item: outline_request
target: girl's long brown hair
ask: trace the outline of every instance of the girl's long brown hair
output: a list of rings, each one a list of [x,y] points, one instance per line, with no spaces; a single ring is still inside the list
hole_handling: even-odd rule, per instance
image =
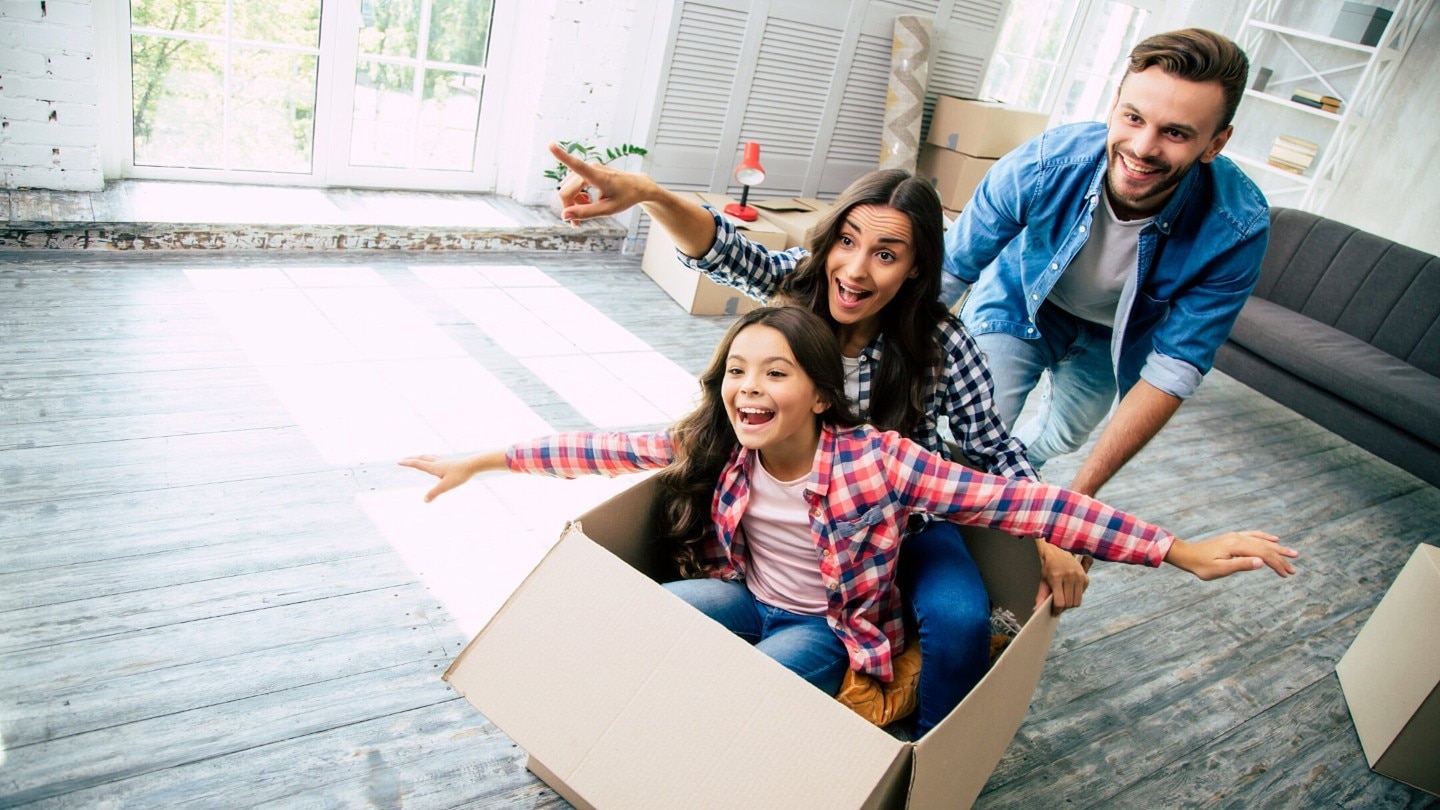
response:
[[[734,339],[743,329],[758,324],[777,329],[785,338],[800,368],[808,375],[821,399],[830,405],[817,418],[828,425],[847,426],[857,424],[844,393],[844,374],[838,341],[831,327],[808,311],[794,307],[762,307],[744,314],[729,328],[700,379],[702,399],[696,409],[675,423],[670,430],[675,460],[656,476],[660,494],[656,504],[659,541],[670,551],[682,578],[704,577],[716,564],[704,555],[705,542],[715,534],[714,513],[717,482],[725,465],[739,445],[720,393]]]
[[[865,204],[891,207],[910,218],[916,276],[905,280],[896,294],[880,313],[884,347],[875,377],[871,380],[869,411],[861,416],[877,427],[907,436],[924,420],[927,396],[932,392],[943,360],[936,337],[939,324],[948,312],[938,300],[943,260],[943,213],[937,193],[928,183],[901,170],[880,170],[860,177],[843,192],[834,207],[809,233],[809,254],[783,282],[776,298],[815,313],[835,331],[840,326],[830,313],[826,262],[841,227],[854,207]]]

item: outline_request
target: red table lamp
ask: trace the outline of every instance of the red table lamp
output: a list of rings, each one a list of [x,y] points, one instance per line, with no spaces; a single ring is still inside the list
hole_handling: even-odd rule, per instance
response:
[[[755,142],[746,142],[742,162],[735,168],[735,177],[743,186],[741,202],[728,204],[724,209],[724,213],[747,222],[757,220],[759,211],[747,205],[750,187],[762,183],[765,177],[765,172],[759,161],[760,145]]]

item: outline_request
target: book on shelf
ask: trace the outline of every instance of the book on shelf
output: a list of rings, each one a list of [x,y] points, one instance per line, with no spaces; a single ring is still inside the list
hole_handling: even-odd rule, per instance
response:
[[[1304,89],[1296,89],[1292,94],[1290,101],[1337,114],[1343,100],[1336,97],[1327,95]]]
[[[1267,158],[1267,164],[1295,174],[1301,174],[1310,167],[1318,153],[1318,144],[1288,135],[1280,135],[1275,138]]]

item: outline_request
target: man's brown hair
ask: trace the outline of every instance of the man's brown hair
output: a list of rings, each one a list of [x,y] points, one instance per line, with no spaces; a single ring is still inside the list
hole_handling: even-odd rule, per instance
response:
[[[1217,133],[1231,123],[1246,86],[1249,63],[1244,51],[1223,35],[1205,29],[1191,28],[1154,35],[1136,45],[1130,54],[1128,73],[1137,73],[1154,66],[1175,77],[1195,82],[1218,82],[1222,87],[1224,106]]]

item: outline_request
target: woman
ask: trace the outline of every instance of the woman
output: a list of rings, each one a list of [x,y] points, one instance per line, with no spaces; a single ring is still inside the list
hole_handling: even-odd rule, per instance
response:
[[[873,172],[852,183],[810,235],[810,246],[776,253],[749,241],[721,215],[664,189],[647,176],[585,164],[552,144],[550,152],[572,169],[560,191],[563,218],[571,221],[616,214],[638,204],[674,239],[681,261],[764,302],[773,299],[810,309],[832,327],[841,345],[846,371],[846,390],[862,420],[909,437],[928,450],[949,457],[948,439],[953,441],[964,461],[1001,476],[1036,478],[1020,443],[1007,434],[993,408],[990,375],[974,342],[937,300],[943,256],[943,217],[938,198],[929,184],[900,171]],[[923,661],[916,732],[923,733],[944,718],[984,673],[988,665],[989,601],[979,574],[954,524],[929,520],[907,539],[898,579],[915,615]],[[1040,597],[1053,590],[1057,609],[1077,605],[1089,578],[1073,555],[1040,541],[1044,585]]]

